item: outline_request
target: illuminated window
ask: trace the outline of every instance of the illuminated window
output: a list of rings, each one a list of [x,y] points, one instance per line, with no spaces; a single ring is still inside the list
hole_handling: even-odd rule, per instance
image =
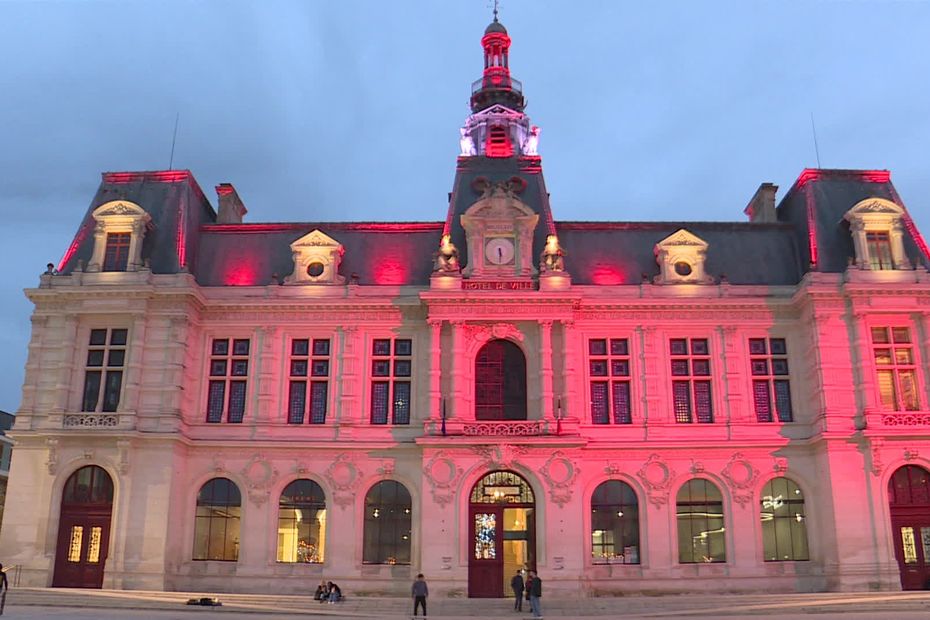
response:
[[[867,198],[854,205],[843,217],[850,223],[850,230],[855,251],[857,268],[865,270],[890,270],[911,269],[911,262],[906,258],[903,240],[906,216],[904,209],[892,201],[881,198]]]
[[[128,331],[124,329],[91,329],[85,367],[85,377],[81,411],[92,412],[116,412],[120,402],[122,379],[126,353]]]
[[[791,422],[793,418],[791,403],[786,339],[778,338],[749,338],[749,345],[753,400],[756,417],[758,422],[771,422],[775,419],[780,422]]]
[[[513,146],[506,127],[500,126],[491,126],[488,132],[485,150],[486,157],[499,158],[511,157],[513,154]]]
[[[871,327],[871,334],[873,353],[876,368],[878,392],[882,408],[894,411],[912,411],[920,409],[920,404],[916,379],[916,368],[913,345],[908,327]]]
[[[630,355],[628,339],[612,338],[610,339],[592,339],[588,341],[589,364],[588,371],[590,382],[592,424],[628,424],[632,423],[631,406]]]
[[[126,271],[128,262],[131,233],[127,232],[120,233],[108,233],[106,239],[106,243],[103,267],[102,271]]]
[[[764,561],[807,561],[809,557],[805,507],[803,495],[797,484],[785,477],[773,479],[763,487],[760,512],[762,531]]]
[[[696,338],[678,338],[669,340],[674,412],[676,423],[713,423],[713,412],[711,386],[711,366],[708,340]]]
[[[365,509],[363,543],[363,564],[411,564],[411,540],[412,506],[410,492],[400,483],[389,479],[375,484],[368,492],[365,498]]]
[[[679,563],[713,563],[726,561],[725,538],[725,527],[722,497],[718,488],[712,483],[703,479],[691,479],[679,491],[677,497]]]
[[[410,423],[411,403],[412,353],[412,339],[373,339],[372,348],[371,375],[371,407],[370,420],[372,424],[388,424],[390,415],[390,424],[405,425]]]
[[[246,400],[250,347],[250,339],[213,339],[211,346],[211,354],[209,364],[209,376],[207,402],[207,423],[219,423],[223,421],[225,412],[226,422],[239,423],[243,421]]]
[[[629,485],[620,481],[608,481],[599,485],[594,491],[591,501],[591,522],[592,558],[594,563],[609,563],[640,564],[639,545],[638,500],[635,493]]]
[[[308,563],[322,563],[324,559],[326,526],[326,509],[323,491],[316,482],[306,479],[299,479],[289,484],[282,493],[279,502],[277,562]]]
[[[866,232],[866,239],[869,263],[872,270],[889,270],[895,268],[893,263],[890,236],[888,232]]]
[[[195,517],[193,560],[237,561],[240,541],[241,496],[238,487],[227,478],[214,478],[203,485],[198,495]]]
[[[291,343],[291,352],[289,368],[288,424],[302,424],[306,416],[310,424],[325,424],[328,405],[331,345],[329,339],[294,339]],[[309,400],[309,416],[307,416],[308,404]]]

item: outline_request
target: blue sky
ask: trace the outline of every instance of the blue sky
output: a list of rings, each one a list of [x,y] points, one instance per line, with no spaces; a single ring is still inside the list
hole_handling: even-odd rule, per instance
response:
[[[488,0],[424,1],[75,1],[0,1],[0,210],[4,217],[0,283],[0,409],[18,408],[32,310],[21,289],[35,286],[46,263],[59,261],[97,188],[102,171],[166,169],[176,112],[181,117],[174,167],[191,169],[208,195],[218,182],[233,182],[249,210],[247,221],[327,220],[442,220],[471,82],[481,75],[480,37],[491,16]],[[785,192],[802,168],[816,165],[809,117],[814,113],[823,167],[890,168],[895,186],[925,234],[930,234],[930,86],[930,2],[881,0],[674,2],[503,0],[500,17],[512,36],[511,68],[523,82],[532,121],[542,127],[540,150],[556,219],[743,220],[742,210],[761,181],[775,182]]]

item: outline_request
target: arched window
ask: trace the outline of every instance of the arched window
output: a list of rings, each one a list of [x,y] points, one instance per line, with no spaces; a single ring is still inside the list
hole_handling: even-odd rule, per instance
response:
[[[763,487],[761,501],[761,515],[764,561],[809,561],[809,556],[804,499],[802,492],[794,482],[781,476],[770,481]]]
[[[923,467],[912,465],[907,465],[896,470],[889,482],[889,493],[891,506],[925,506],[930,504],[930,475]]]
[[[399,482],[388,480],[377,483],[368,491],[365,500],[363,563],[372,564],[411,564],[411,510],[412,506],[411,497],[407,489]]]
[[[613,563],[636,564],[640,563],[639,546],[638,502],[634,490],[627,484],[621,481],[611,480],[600,484],[594,491],[591,500],[592,556],[594,563]]]
[[[323,563],[324,559],[326,524],[326,511],[324,494],[320,486],[312,480],[300,479],[292,482],[282,492],[279,502],[277,562]]]
[[[237,561],[240,538],[241,499],[239,488],[227,478],[215,478],[203,485],[198,495],[196,509],[193,560]]]
[[[496,339],[488,342],[478,352],[475,363],[475,420],[527,420],[526,359],[520,347],[508,340]]]
[[[98,466],[90,465],[76,470],[68,479],[63,489],[62,504],[67,505],[108,505],[113,503],[113,483],[108,473]]]
[[[713,483],[703,479],[691,479],[679,491],[677,497],[679,563],[726,562],[724,513],[721,493]]]

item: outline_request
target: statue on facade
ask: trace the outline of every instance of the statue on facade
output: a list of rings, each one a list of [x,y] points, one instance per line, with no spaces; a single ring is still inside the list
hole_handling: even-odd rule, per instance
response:
[[[457,249],[451,241],[451,235],[446,234],[442,236],[439,250],[436,254],[434,265],[434,272],[441,273],[458,273],[461,268]]]
[[[564,253],[560,246],[556,235],[550,233],[547,238],[545,247],[541,255],[540,268],[540,273],[555,272],[560,272],[564,271]]]
[[[540,127],[534,125],[530,127],[529,133],[523,145],[523,155],[527,155],[534,156],[538,155],[538,145],[539,141]]]
[[[473,138],[468,132],[466,127],[462,127],[460,130],[460,142],[461,156],[473,156],[477,155],[477,150]]]

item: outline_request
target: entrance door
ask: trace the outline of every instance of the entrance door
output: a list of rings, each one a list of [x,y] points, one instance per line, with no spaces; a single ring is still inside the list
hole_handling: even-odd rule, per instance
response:
[[[87,466],[78,470],[68,479],[63,490],[53,584],[57,587],[102,588],[108,548],[112,508],[113,486],[109,475],[102,469],[96,466]]]
[[[510,581],[516,572],[535,568],[536,538],[534,499],[533,493],[527,482],[516,473],[504,471],[490,472],[476,484],[471,493],[469,512],[469,598],[498,598],[510,595]]]
[[[930,475],[923,467],[909,465],[896,470],[889,483],[889,491],[894,548],[900,571],[902,590],[923,590],[930,589]]]
[[[475,420],[527,420],[526,362],[522,350],[514,343],[504,340],[491,340],[479,350],[475,364]]]

